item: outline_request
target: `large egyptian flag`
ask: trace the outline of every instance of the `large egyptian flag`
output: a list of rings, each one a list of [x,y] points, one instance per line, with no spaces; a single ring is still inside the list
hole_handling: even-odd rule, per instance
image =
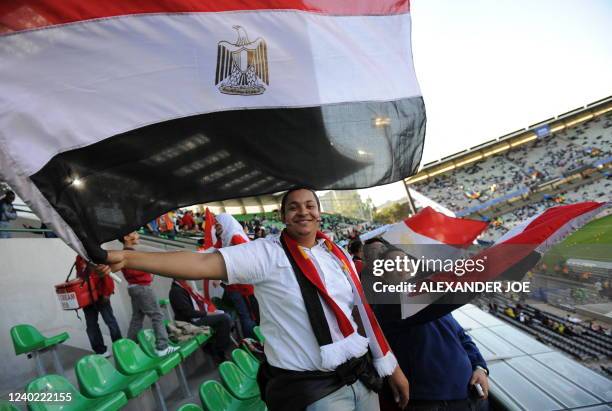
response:
[[[118,237],[177,206],[277,192],[300,185],[321,189],[358,188],[393,182],[415,173],[421,157],[425,127],[425,110],[412,62],[409,0],[346,1],[254,0],[197,1],[191,0],[13,0],[0,3],[0,178],[5,179],[44,221],[78,252],[97,261],[106,257],[99,244]]]

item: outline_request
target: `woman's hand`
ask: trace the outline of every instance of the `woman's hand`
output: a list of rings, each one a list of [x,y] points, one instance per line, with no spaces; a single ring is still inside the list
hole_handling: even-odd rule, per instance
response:
[[[402,410],[407,406],[409,398],[409,383],[403,372],[399,366],[397,366],[394,371],[392,375],[388,377],[388,381],[396,403]]]
[[[109,272],[117,272],[126,267],[127,263],[127,254],[123,251],[108,251],[106,263],[106,267],[109,267]]]

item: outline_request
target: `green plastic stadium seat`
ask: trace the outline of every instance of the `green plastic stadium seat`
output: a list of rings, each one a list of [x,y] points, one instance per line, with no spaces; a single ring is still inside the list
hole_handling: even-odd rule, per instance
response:
[[[146,371],[134,375],[126,376],[118,372],[110,362],[102,356],[98,355],[87,355],[79,360],[75,367],[76,374],[80,390],[85,396],[92,398],[97,398],[117,392],[124,392],[128,399],[137,397],[144,391],[153,385],[159,378],[158,374],[154,370]]]
[[[195,404],[187,403],[189,404],[185,404],[178,408],[177,411],[203,411],[203,409],[199,406]]]
[[[94,410],[101,411],[111,411],[121,409],[128,401],[126,395],[122,392],[118,392],[98,398],[92,399],[87,398],[80,393],[66,378],[56,375],[47,375],[36,379],[29,383],[26,388],[27,393],[65,393],[69,393],[72,399],[63,403],[51,401],[30,402],[27,408],[31,411],[59,410],[66,411]]]
[[[253,344],[257,342],[258,344],[259,342],[259,341],[248,337],[241,339],[241,344],[240,348],[242,349],[250,355],[253,359],[259,363],[260,362],[249,348],[244,343],[249,342]]]
[[[260,397],[260,391],[256,380],[248,377],[234,362],[226,361],[219,365],[219,373],[223,382],[231,394],[235,397],[242,400],[258,397]]]
[[[211,380],[203,383],[200,387],[200,398],[204,406],[207,411],[266,411],[267,408],[264,402],[259,398],[254,398],[247,400],[240,400],[231,396],[228,392],[219,382]]]
[[[20,409],[13,404],[7,401],[1,400],[0,401],[0,411],[20,411]]]
[[[140,346],[144,352],[148,355],[152,357],[157,357],[155,345],[155,335],[152,329],[144,329],[138,332],[137,338]],[[196,351],[199,345],[195,339],[176,344],[170,342],[169,344],[174,346],[178,346],[180,355],[183,359],[187,358],[191,354]]]
[[[170,304],[170,300],[168,299],[159,299],[158,304],[159,302],[160,307],[163,307]]]
[[[253,331],[259,342],[263,344],[265,341],[265,337],[261,331],[260,326],[255,326],[253,330]]]
[[[159,376],[165,375],[172,371],[176,366],[180,364],[181,360],[180,354],[175,352],[164,357],[160,357],[154,358],[144,353],[140,347],[135,342],[128,339],[121,339],[114,342],[112,347],[115,361],[120,372],[127,375],[132,375],[139,374],[145,371],[155,370]]]
[[[65,332],[51,337],[44,337],[34,326],[27,324],[20,324],[11,328],[10,332],[14,348],[16,355],[27,353],[40,350],[51,347],[64,342],[69,338],[69,334]]]
[[[256,379],[258,370],[260,364],[248,353],[242,349],[234,349],[231,354],[234,362],[249,378]]]

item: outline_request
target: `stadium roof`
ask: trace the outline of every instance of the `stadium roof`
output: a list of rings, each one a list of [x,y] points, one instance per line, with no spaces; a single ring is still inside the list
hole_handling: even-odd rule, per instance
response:
[[[473,339],[487,362],[490,372],[490,390],[493,401],[500,403],[504,408],[512,410],[540,410],[579,409],[587,410],[609,409],[606,404],[612,401],[612,381],[545,345],[523,332],[472,305],[467,305],[453,312],[453,316],[464,328]]]
[[[405,180],[406,184],[416,183],[453,170],[457,168],[463,167],[530,142],[538,138],[553,134],[578,125],[608,112],[612,111],[612,96],[606,98],[532,125],[524,129],[520,129],[500,137],[424,165],[419,172]]]
[[[203,207],[209,207],[215,213],[227,212],[231,214],[245,214],[271,212],[279,208],[282,193],[277,193],[275,194],[265,195],[254,197],[250,197],[226,200],[208,203],[204,204]]]

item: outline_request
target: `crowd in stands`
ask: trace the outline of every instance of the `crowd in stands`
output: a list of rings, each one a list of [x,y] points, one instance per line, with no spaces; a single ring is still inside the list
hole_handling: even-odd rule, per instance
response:
[[[571,204],[583,201],[609,201],[612,190],[612,180],[609,178],[591,181],[573,190],[568,190],[559,192],[553,195],[545,195],[542,200],[530,203],[494,218],[486,231],[481,235],[480,239],[489,242],[495,240],[520,223],[525,221],[551,207],[566,204]]]
[[[519,328],[535,336],[541,341],[560,349],[574,356],[582,361],[604,361],[612,356],[612,330],[594,321],[584,321],[570,314],[563,316],[556,315],[524,302],[517,302],[498,293],[489,298],[481,297],[475,302],[483,308],[502,319],[510,322]]]
[[[191,237],[203,236],[204,213],[179,209],[163,215],[148,223],[145,227],[147,232],[154,235],[162,235],[171,239],[179,235]],[[321,229],[332,237],[334,241],[345,245],[362,233],[376,228],[377,224],[371,222],[336,214],[321,213]],[[268,235],[278,235],[284,226],[276,210],[271,212],[255,214],[243,214],[234,216],[243,227],[250,239],[264,238]]]
[[[511,193],[531,188],[537,185],[561,176],[566,173],[609,157],[611,153],[612,141],[612,115],[609,113],[567,130],[512,149],[503,154],[491,157],[476,163],[413,185],[414,189],[450,210],[457,212],[482,204],[487,201]],[[550,205],[589,200],[603,200],[610,194],[610,175],[608,178],[585,185],[574,191],[557,194],[536,204],[526,206],[502,217],[503,224],[496,223],[497,231],[501,232],[511,227],[513,222],[521,221],[534,215]]]
[[[610,271],[603,268],[600,269],[594,268],[585,269],[573,267],[565,263],[561,264],[549,265],[543,262],[541,262],[534,267],[532,271],[538,273],[553,275],[577,282],[589,284],[592,284],[595,288],[600,297],[607,298],[612,298],[612,283],[610,280]]]

